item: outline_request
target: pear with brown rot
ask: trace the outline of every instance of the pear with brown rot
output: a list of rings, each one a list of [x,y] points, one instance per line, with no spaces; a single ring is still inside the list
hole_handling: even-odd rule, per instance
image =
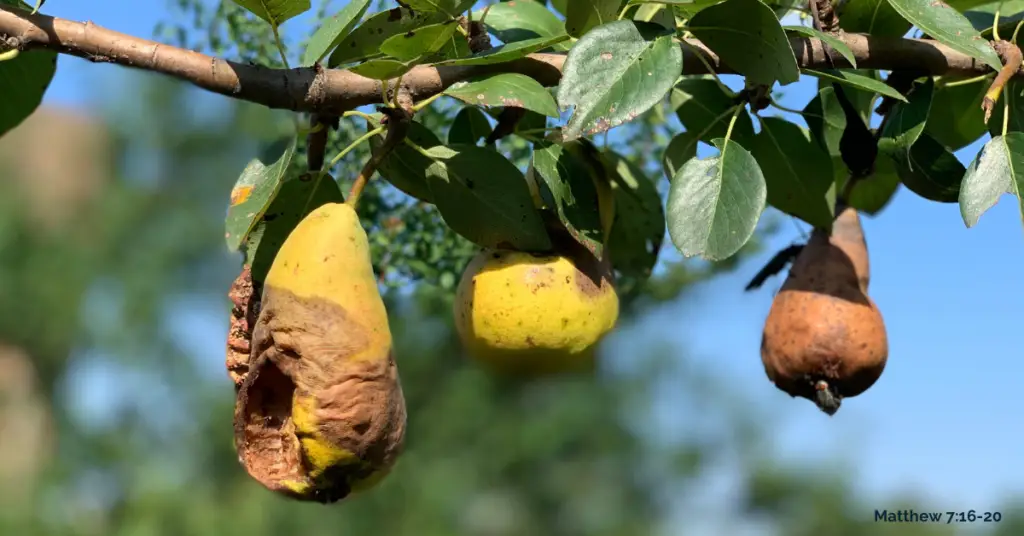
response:
[[[786,281],[774,299],[765,324],[761,346],[762,361],[768,378],[781,390],[792,396],[809,399],[828,415],[834,415],[843,399],[857,396],[869,389],[882,374],[888,358],[888,343],[884,321],[875,303],[868,295],[870,273],[867,247],[858,213],[853,207],[838,207],[832,230],[816,229],[795,260]]]

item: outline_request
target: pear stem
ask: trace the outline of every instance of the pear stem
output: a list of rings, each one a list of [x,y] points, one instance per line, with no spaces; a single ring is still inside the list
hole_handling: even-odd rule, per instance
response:
[[[405,140],[411,120],[412,114],[401,107],[387,108],[378,109],[385,115],[387,134],[383,143],[379,150],[373,153],[353,182],[345,203],[355,209],[361,194],[372,176],[386,157],[400,144]]]

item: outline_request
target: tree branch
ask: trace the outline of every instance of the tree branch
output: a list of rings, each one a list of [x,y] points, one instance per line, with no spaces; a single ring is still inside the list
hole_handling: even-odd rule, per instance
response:
[[[39,14],[33,15],[13,7],[0,5],[0,52],[10,49],[28,50],[47,49],[97,62],[104,62],[156,72],[183,80],[215,93],[280,109],[336,115],[359,106],[381,102],[381,83],[343,70],[306,68],[274,69],[230,61],[109,30],[88,22],[82,23]],[[932,40],[875,37],[861,34],[843,34],[842,39],[852,50],[859,68],[894,70],[916,69],[933,75],[985,73],[990,67]],[[565,54],[536,53],[524,59],[498,64],[465,67],[447,66],[418,66],[402,77],[403,89],[417,101],[441,92],[453,83],[483,74],[498,72],[513,72],[529,76],[546,86],[557,85]],[[791,37],[790,42],[801,68],[830,68],[829,58],[820,40],[803,37]],[[704,74],[708,71],[696,55],[700,53],[719,74],[735,73],[712,52],[697,41],[689,41],[696,47],[683,47],[683,74]],[[851,67],[846,61],[836,59],[836,67]]]

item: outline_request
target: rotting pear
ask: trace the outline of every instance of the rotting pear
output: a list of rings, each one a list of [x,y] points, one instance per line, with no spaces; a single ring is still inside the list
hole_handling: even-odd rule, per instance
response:
[[[260,312],[254,327],[248,371],[237,394],[234,419],[235,443],[240,461],[252,477],[269,489],[302,500],[332,503],[376,483],[390,470],[402,450],[406,425],[406,408],[393,353],[388,317],[372,269],[367,237],[353,208],[341,203],[328,203],[312,211],[291,232],[276,255],[264,283]]]
[[[832,415],[838,410],[842,399],[857,396],[872,386],[882,374],[888,358],[888,342],[883,319],[875,303],[867,294],[870,274],[867,246],[856,208],[838,206],[832,233],[816,228],[807,244],[797,257],[783,286],[774,299],[765,324],[761,346],[762,361],[768,378],[781,390],[792,396],[810,399],[825,413]]]
[[[457,331],[464,347],[471,357],[500,372],[521,376],[533,376],[593,370],[598,343],[614,328],[618,318],[619,302],[609,265],[590,256],[559,254],[540,255],[510,250],[483,250],[471,260],[463,274],[456,292],[454,312]]]

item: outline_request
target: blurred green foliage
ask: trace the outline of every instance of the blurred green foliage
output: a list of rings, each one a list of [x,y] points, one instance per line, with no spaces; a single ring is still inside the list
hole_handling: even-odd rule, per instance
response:
[[[56,451],[30,492],[28,509],[0,503],[0,534],[24,536],[104,536],[437,535],[636,535],[693,533],[679,510],[681,499],[703,495],[700,478],[724,459],[742,468],[734,504],[725,506],[717,523],[730,533],[744,526],[760,527],[765,535],[955,535],[954,526],[875,524],[872,505],[856,494],[849,481],[802,467],[786,467],[760,451],[767,431],[722,383],[693,369],[685,357],[653,340],[629,341],[625,366],[606,367],[594,378],[559,378],[520,384],[490,376],[465,360],[451,326],[451,291],[473,247],[447,229],[435,212],[374,179],[359,204],[378,273],[386,273],[387,300],[409,414],[408,449],[381,487],[331,507],[293,502],[267,493],[244,474],[231,444],[232,390],[219,362],[224,348],[220,340],[187,341],[201,334],[170,328],[194,307],[216,304],[200,321],[227,328],[227,288],[239,270],[239,259],[223,251],[222,226],[229,190],[245,162],[290,125],[288,116],[198,93],[175,83],[142,75],[132,77],[132,93],[112,98],[138,100],[144,115],[111,105],[106,117],[113,131],[115,172],[97,199],[65,234],[47,235],[33,228],[10,181],[0,183],[0,301],[0,340],[24,348],[32,358],[56,425]],[[189,24],[163,27],[182,42],[224,55],[273,65],[278,60],[264,27],[227,0],[214,7],[196,0],[177,0]],[[694,284],[735,266],[742,254],[727,264],[707,266],[668,258],[626,311],[626,320],[640,317],[651,303],[679,298]],[[651,433],[651,408],[665,387],[708,408],[717,428],[670,442]],[[657,154],[671,136],[660,109],[629,124],[616,149],[625,155]],[[112,388],[127,400],[98,418],[85,418],[75,388],[88,380],[83,371],[102,365]],[[425,112],[422,122],[442,136],[458,109],[442,102]],[[345,190],[368,154],[364,145],[332,171]],[[329,155],[366,131],[358,122],[344,122],[331,139]],[[1021,534],[1021,517],[1007,509],[996,536]],[[498,146],[525,169],[525,145],[512,137]],[[646,158],[647,172],[658,177],[659,163]],[[202,102],[211,113],[182,114]],[[0,485],[5,497],[23,492]]]

